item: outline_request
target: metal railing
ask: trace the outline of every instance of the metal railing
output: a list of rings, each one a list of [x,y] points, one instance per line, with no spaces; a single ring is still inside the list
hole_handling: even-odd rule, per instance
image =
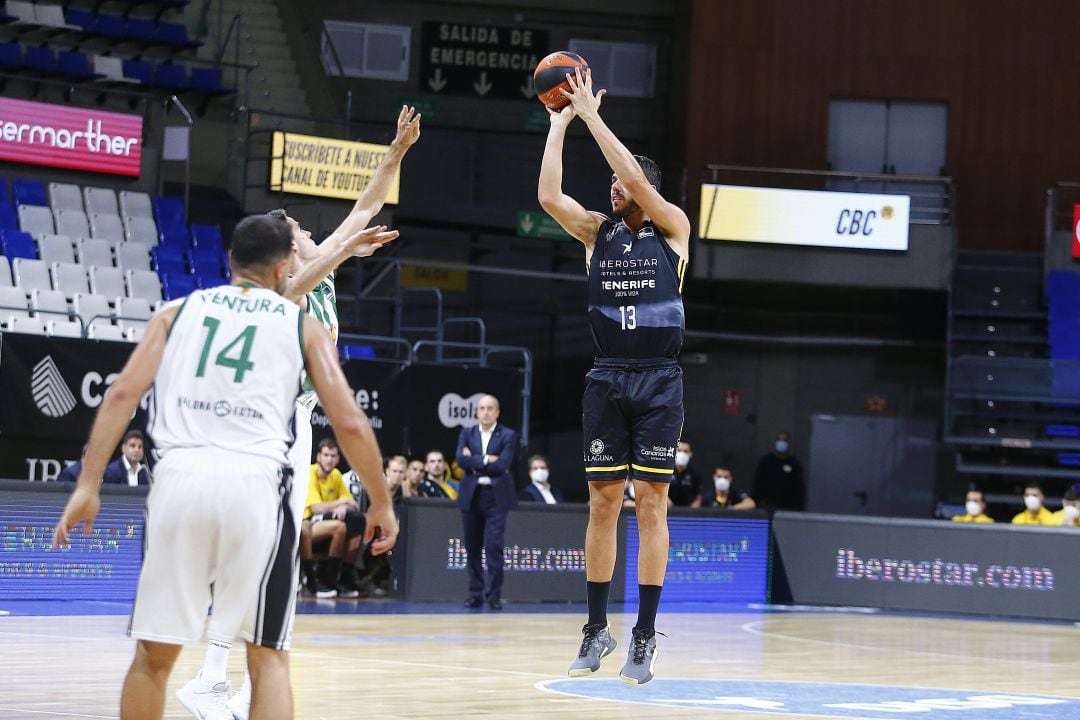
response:
[[[773,188],[863,193],[908,195],[911,199],[909,224],[940,225],[954,225],[956,206],[956,191],[952,178],[945,176],[938,177],[924,176],[762,167],[719,164],[708,164],[705,169],[706,182],[713,184],[731,184]]]

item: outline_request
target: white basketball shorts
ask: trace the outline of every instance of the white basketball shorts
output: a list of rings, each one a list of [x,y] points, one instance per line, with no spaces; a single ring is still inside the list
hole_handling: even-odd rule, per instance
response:
[[[134,638],[170,644],[197,643],[205,633],[210,639],[230,643],[240,639],[270,648],[287,650],[297,582],[297,531],[291,510],[291,479],[274,460],[238,453],[202,449],[168,451],[155,468],[155,481],[147,500],[144,558],[128,634]]]

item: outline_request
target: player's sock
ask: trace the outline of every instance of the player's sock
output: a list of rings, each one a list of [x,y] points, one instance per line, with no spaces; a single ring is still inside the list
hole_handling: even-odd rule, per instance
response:
[[[203,680],[212,685],[227,679],[227,663],[231,649],[231,644],[214,640],[209,640],[208,647],[201,675]]]
[[[607,617],[606,613],[611,582],[597,582],[587,581],[587,592],[589,616],[588,624],[593,625],[607,625]]]
[[[305,585],[309,590],[311,590],[316,587],[317,579],[315,568],[315,564],[313,560],[301,560],[301,573],[303,577]]]
[[[635,629],[655,630],[655,620],[658,609],[662,588],[662,586],[656,585],[643,585],[639,584],[639,604],[638,617],[635,625]]]
[[[341,565],[341,560],[337,558],[328,558],[323,565],[325,572],[323,582],[330,587],[336,587],[338,583]]]

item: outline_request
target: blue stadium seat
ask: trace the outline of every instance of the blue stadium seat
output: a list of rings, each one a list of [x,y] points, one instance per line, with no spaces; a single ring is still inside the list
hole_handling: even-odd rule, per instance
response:
[[[109,13],[97,13],[94,29],[96,33],[113,38],[122,38],[127,35],[126,22],[123,16]]]
[[[124,60],[122,65],[123,69],[123,74],[125,78],[136,80],[141,84],[153,86],[153,66],[151,62],[140,60]]]
[[[7,68],[15,68],[23,66],[23,53],[22,46],[16,42],[5,42],[0,44],[0,67]]]
[[[188,85],[186,74],[186,67],[182,65],[171,63],[164,63],[157,66],[155,83],[158,87],[175,90],[180,90],[187,89]]]
[[[0,230],[0,254],[12,259],[18,257],[30,259],[37,259],[36,245],[31,234],[14,230]]]
[[[8,193],[7,182],[2,178],[0,178],[0,204],[10,205],[10,202]]]
[[[183,274],[186,270],[183,250],[179,247],[168,245],[159,245],[151,248],[152,268],[161,276],[168,274]]]
[[[193,223],[190,228],[192,245],[197,248],[204,248],[216,252],[220,250],[222,246],[222,239],[219,225],[197,224]]]
[[[146,42],[152,42],[156,39],[157,29],[157,24],[154,20],[147,18],[129,18],[127,22],[127,37]]]
[[[193,258],[191,265],[194,275],[215,278],[219,280],[224,279],[224,274],[217,260],[213,259],[208,261],[203,258]]]
[[[185,212],[181,199],[173,196],[160,196],[154,195],[151,199],[152,206],[154,211],[155,218],[158,223],[173,221],[185,223]]]
[[[189,237],[186,225],[182,221],[168,220],[158,223],[159,243],[174,246],[185,250],[190,247]]]
[[[66,11],[65,18],[67,23],[81,28],[85,32],[95,32],[96,19],[95,14],[89,10],[74,8],[69,7]]]
[[[190,72],[190,81],[191,89],[210,95],[235,93],[237,89],[224,87],[220,71],[215,68],[192,68]]]
[[[1051,437],[1057,437],[1080,438],[1080,426],[1072,425],[1052,424],[1045,427],[1046,434]]]
[[[46,189],[44,183],[38,181],[26,179],[17,179],[13,181],[13,192],[15,204],[20,205],[34,205],[48,207],[48,203]]]
[[[59,71],[64,75],[75,78],[88,78],[94,75],[91,71],[88,57],[85,53],[77,51],[61,51],[59,54]]]
[[[192,275],[172,273],[162,276],[162,289],[164,300],[171,300],[186,296],[196,289],[195,277]]]
[[[6,203],[0,203],[0,231],[7,230],[18,230],[19,228],[16,212],[14,208]]]
[[[197,288],[210,288],[228,284],[228,280],[221,275],[220,271],[216,270],[206,273],[197,273],[194,275],[196,282]]]
[[[367,345],[354,345],[348,344],[340,346],[340,354],[345,360],[364,359],[376,359],[376,354],[374,348]]]
[[[59,68],[55,49],[50,47],[40,46],[33,46],[26,49],[26,66],[30,68],[46,74],[52,74],[57,72]]]
[[[163,21],[158,23],[157,34],[157,39],[162,42],[167,44],[194,47],[202,46],[202,42],[190,41],[188,37],[186,26],[180,23],[167,22]]]

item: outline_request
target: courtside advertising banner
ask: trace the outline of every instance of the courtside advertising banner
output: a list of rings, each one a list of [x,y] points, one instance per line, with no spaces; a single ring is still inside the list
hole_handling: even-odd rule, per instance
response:
[[[354,200],[365,188],[388,151],[390,146],[282,132],[273,133],[272,142],[269,185],[271,190],[330,198]],[[398,204],[400,177],[400,170],[394,178],[386,200],[388,204]]]
[[[907,195],[879,195],[859,193],[795,190],[725,185],[703,184],[701,190],[700,235],[702,239],[871,250],[906,251],[908,247],[910,199]]]
[[[143,122],[141,116],[99,110],[4,98],[0,98],[0,160],[138,177],[140,173]]]

